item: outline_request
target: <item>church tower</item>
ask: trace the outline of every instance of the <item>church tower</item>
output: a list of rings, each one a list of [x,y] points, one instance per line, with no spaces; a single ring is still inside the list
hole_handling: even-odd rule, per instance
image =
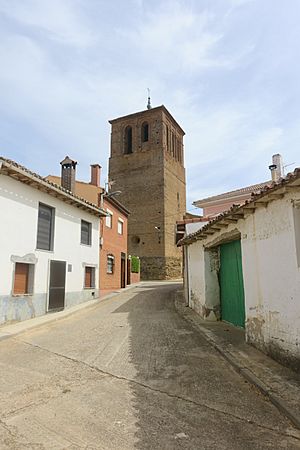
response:
[[[186,210],[186,191],[183,144],[184,131],[164,106],[151,108],[149,100],[146,110],[108,121],[111,125],[111,151],[109,161],[109,181],[111,185],[111,191],[122,191],[118,199],[129,209],[130,213],[128,220],[128,253],[140,257],[141,263],[141,276],[143,280],[170,279],[181,276],[181,250],[176,247],[175,236],[175,224],[177,220],[181,220]]]

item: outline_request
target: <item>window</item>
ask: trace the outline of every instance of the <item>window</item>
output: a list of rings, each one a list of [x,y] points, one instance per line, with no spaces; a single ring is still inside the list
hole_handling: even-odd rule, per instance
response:
[[[91,245],[92,239],[92,227],[91,223],[81,220],[81,244],[87,245]]]
[[[106,216],[106,226],[110,228],[112,228],[112,219],[113,213],[109,210],[107,209],[108,216]]]
[[[167,125],[166,127],[166,143],[167,151],[169,151],[169,129]]]
[[[48,206],[41,203],[39,204],[38,219],[37,242],[37,249],[46,250],[50,251],[53,250],[53,246],[54,224],[54,208]]]
[[[85,269],[85,274],[84,287],[88,289],[95,288],[95,267],[86,266]]]
[[[108,255],[107,258],[107,272],[108,274],[112,274],[114,273],[114,269],[115,259],[113,255]]]
[[[175,157],[175,136],[173,132],[172,135],[171,145],[172,151],[172,156]]]
[[[123,235],[123,230],[124,222],[123,220],[119,218],[118,221],[118,234]]]
[[[132,152],[132,128],[129,126],[127,126],[125,130],[125,144],[124,153],[127,154],[131,154]]]
[[[142,142],[147,142],[149,137],[149,127],[148,123],[143,123],[142,128]]]
[[[15,266],[14,278],[13,295],[29,295],[33,293],[33,284],[34,268],[34,264],[22,263],[16,263]]]

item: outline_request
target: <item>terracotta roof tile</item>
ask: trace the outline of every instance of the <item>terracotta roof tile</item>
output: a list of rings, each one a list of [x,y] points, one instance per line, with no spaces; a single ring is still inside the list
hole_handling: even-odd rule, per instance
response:
[[[214,230],[214,226],[228,219],[240,220],[244,218],[243,211],[247,211],[248,208],[253,214],[251,207],[253,204],[253,209],[256,209],[255,202],[266,197],[266,204],[275,198],[267,198],[269,194],[275,194],[279,190],[283,188],[287,185],[292,185],[298,180],[300,181],[300,168],[296,168],[293,172],[288,174],[285,178],[281,178],[278,182],[273,182],[269,185],[265,185],[259,193],[253,193],[250,199],[241,205],[233,206],[227,211],[223,212],[195,233],[190,234],[180,240],[176,245],[179,246],[192,243],[200,239],[206,239],[206,232],[213,234],[220,230],[216,227]],[[294,185],[300,189],[300,182]],[[285,194],[285,192],[283,192],[278,195]]]
[[[71,198],[76,202],[84,206],[88,209],[93,210],[94,214],[96,212],[100,215],[104,216],[106,215],[105,211],[100,208],[96,205],[85,200],[85,199],[75,195],[70,191],[55,183],[50,181],[45,178],[10,159],[4,157],[0,155],[0,165],[2,161],[7,169],[15,169],[20,172],[21,171],[25,175],[27,175],[33,179],[38,183],[42,185],[47,186],[49,189],[57,192],[58,191],[66,197]]]
[[[260,183],[256,184],[237,189],[238,190],[229,191],[224,193],[198,200],[197,200],[192,203],[196,206],[214,201],[219,200],[225,199],[249,193],[249,195],[253,192],[255,193],[260,191],[266,187],[271,185],[273,181],[267,181]]]

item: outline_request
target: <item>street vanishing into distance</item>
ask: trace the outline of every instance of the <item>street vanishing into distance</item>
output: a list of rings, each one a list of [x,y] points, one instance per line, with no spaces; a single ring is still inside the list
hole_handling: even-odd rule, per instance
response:
[[[176,292],[183,287],[176,282],[147,282],[116,296],[101,301],[69,316],[43,325],[0,341],[1,387],[1,405],[0,434],[1,450],[24,449],[140,449],[219,449],[300,449],[300,433],[269,401],[239,375],[199,332],[177,312],[174,302]]]

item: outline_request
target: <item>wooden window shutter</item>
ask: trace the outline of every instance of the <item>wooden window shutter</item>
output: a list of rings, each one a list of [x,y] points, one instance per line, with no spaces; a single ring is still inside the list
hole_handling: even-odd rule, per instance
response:
[[[92,268],[90,267],[86,267],[85,270],[85,287],[88,288],[92,287]]]
[[[37,244],[37,249],[47,250],[51,250],[52,243],[53,213],[53,208],[46,206],[48,205],[39,204],[38,221]]]
[[[18,294],[19,295],[28,293],[28,287],[29,269],[29,265],[24,263],[16,263],[15,268],[14,290],[14,294]]]

